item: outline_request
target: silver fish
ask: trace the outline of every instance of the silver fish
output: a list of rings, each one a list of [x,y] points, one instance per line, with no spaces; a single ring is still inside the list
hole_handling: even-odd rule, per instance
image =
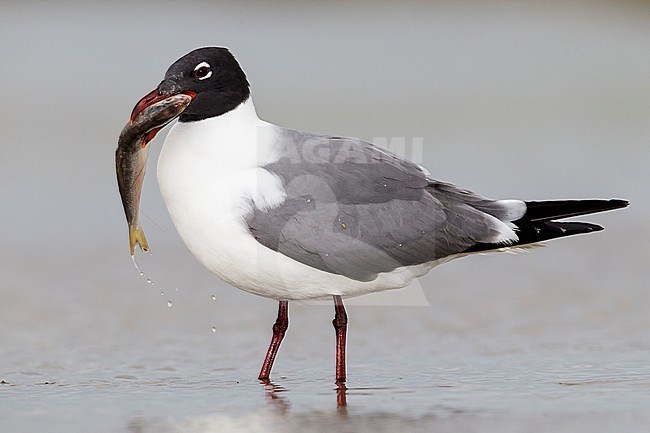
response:
[[[134,112],[130,121],[121,131],[116,152],[116,168],[118,184],[123,206],[129,229],[130,252],[133,256],[136,243],[144,251],[148,251],[149,247],[139,221],[139,209],[141,192],[146,169],[148,150],[147,144],[151,141],[158,131],[182,113],[192,100],[191,96],[183,94],[176,94],[168,97]]]

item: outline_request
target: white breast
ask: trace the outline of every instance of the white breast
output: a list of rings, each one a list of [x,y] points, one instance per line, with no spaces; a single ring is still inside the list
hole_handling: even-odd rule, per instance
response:
[[[243,290],[270,298],[288,300],[321,298],[336,294],[351,296],[405,286],[415,277],[424,274],[432,266],[421,266],[413,269],[403,268],[382,275],[373,282],[361,282],[315,269],[289,258],[262,245],[251,236],[244,220],[254,206],[260,209],[271,209],[284,201],[286,196],[280,179],[261,167],[277,160],[281,151],[277,146],[279,127],[260,120],[250,99],[235,110],[218,117],[191,123],[176,123],[167,136],[158,163],[158,179],[161,192],[171,217],[181,237],[194,256],[208,269],[227,282]]]

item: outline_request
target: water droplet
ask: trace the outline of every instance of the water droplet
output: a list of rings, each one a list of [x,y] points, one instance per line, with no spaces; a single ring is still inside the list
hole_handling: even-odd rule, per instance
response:
[[[399,243],[398,246],[401,247],[404,245],[401,243]]]
[[[148,284],[152,285],[153,283],[151,279],[149,278],[147,278],[147,284]]]
[[[312,199],[311,198],[307,198],[306,201],[307,203],[311,203]]]
[[[216,296],[214,295],[215,294],[211,295],[211,300],[215,301],[216,300]]]
[[[160,293],[161,293],[161,296],[164,296],[164,292],[162,289]]]
[[[137,263],[134,255],[131,256],[134,265],[136,269],[139,273],[140,276],[144,276],[144,272],[140,269]]]
[[[170,299],[167,303],[167,305],[170,309],[173,305],[173,304],[171,300]]]
[[[329,257],[329,254],[327,253],[325,253],[325,257]]]
[[[383,187],[387,187],[387,184],[385,183],[384,182]]]
[[[216,327],[213,326],[211,329],[213,333],[216,333]]]

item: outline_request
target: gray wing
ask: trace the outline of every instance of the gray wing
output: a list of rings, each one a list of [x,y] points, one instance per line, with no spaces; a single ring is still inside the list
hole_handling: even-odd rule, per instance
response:
[[[263,168],[280,177],[288,198],[279,206],[269,210],[254,209],[247,222],[252,235],[265,246],[312,267],[362,281],[372,281],[380,272],[388,272],[402,266],[417,265],[462,252],[478,243],[490,241],[499,235],[499,228],[490,214],[498,214],[501,210],[497,203],[447,184],[430,180],[419,166],[362,141],[346,138],[320,136],[285,130],[282,146],[283,158]]]

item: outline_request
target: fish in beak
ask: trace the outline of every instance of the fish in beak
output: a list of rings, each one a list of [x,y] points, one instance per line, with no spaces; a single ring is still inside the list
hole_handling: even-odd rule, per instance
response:
[[[143,251],[148,251],[149,247],[139,221],[139,211],[140,199],[146,168],[148,153],[147,145],[161,129],[181,114],[188,106],[196,95],[192,92],[170,94],[163,92],[158,88],[144,96],[135,106],[129,121],[121,131],[116,152],[116,167],[118,186],[129,229],[130,254],[134,255],[135,245],[139,245]]]

